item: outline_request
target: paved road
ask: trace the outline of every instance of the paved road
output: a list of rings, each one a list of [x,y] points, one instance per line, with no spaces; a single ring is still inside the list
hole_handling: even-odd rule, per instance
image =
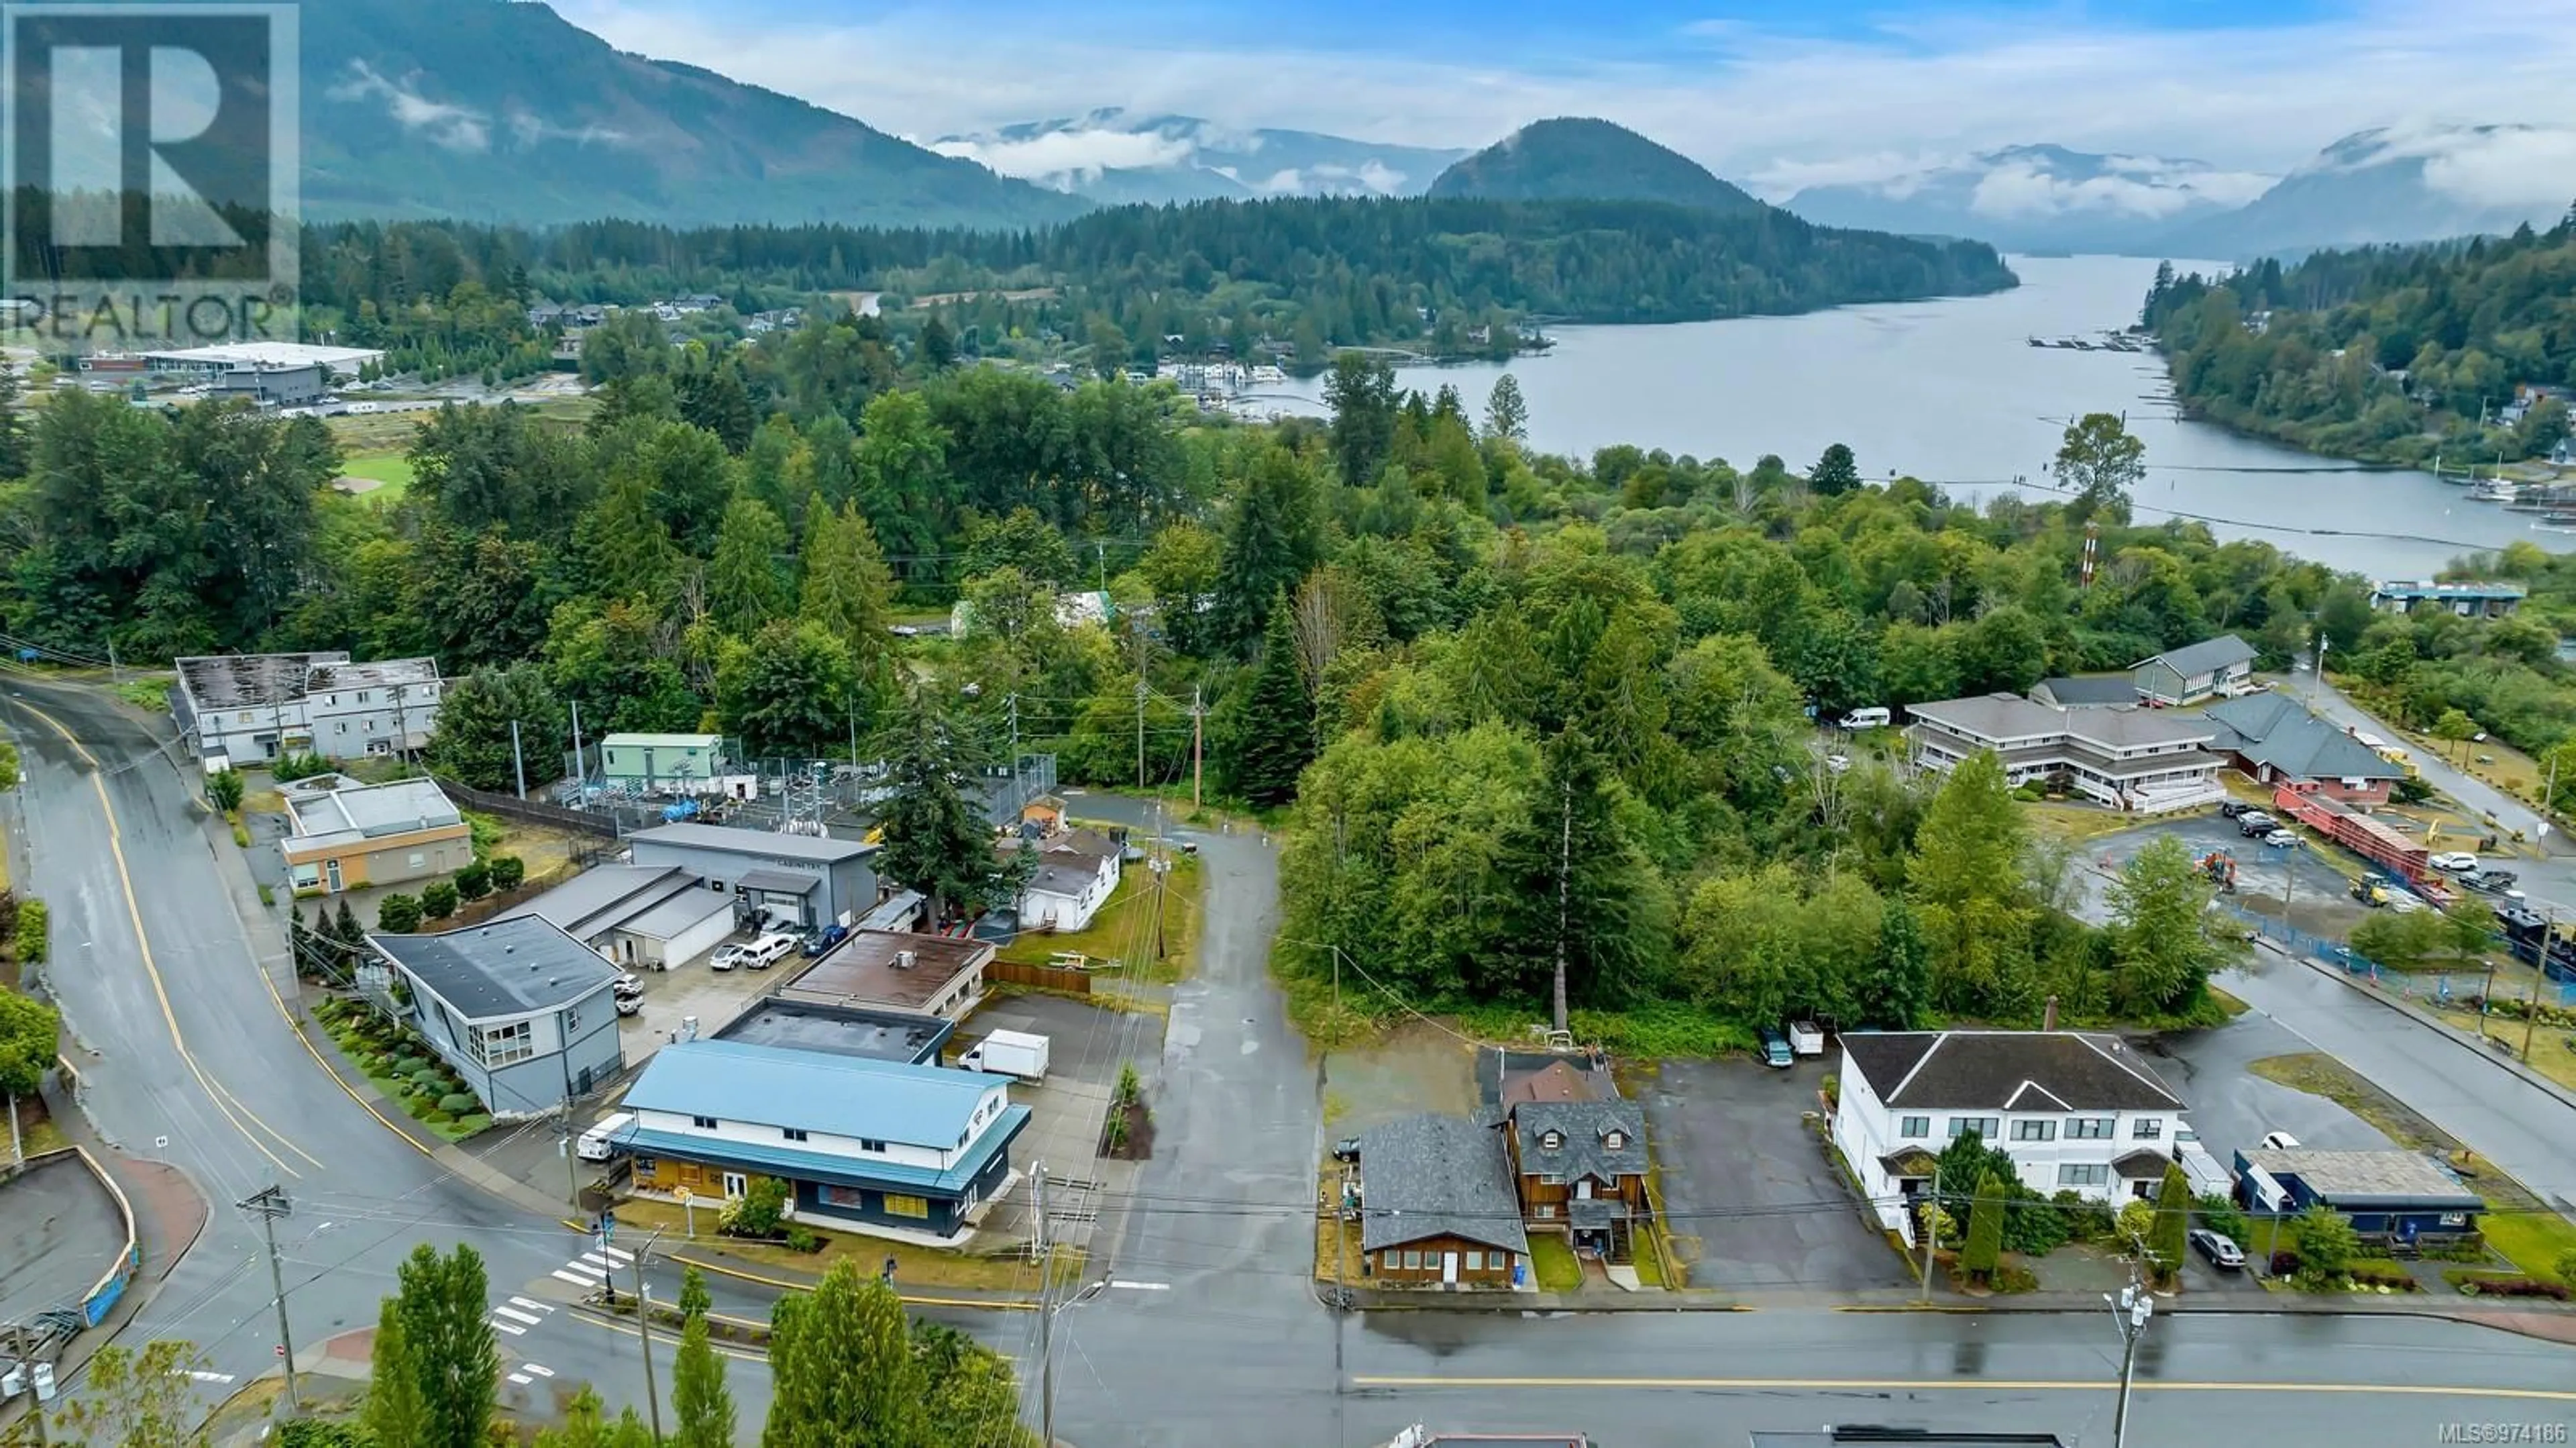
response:
[[[54,956],[46,977],[63,1005],[91,1119],[115,1146],[180,1167],[212,1203],[207,1229],[128,1330],[129,1339],[182,1338],[197,1344],[211,1372],[243,1378],[274,1366],[274,1310],[259,1230],[231,1205],[270,1183],[285,1187],[297,1209],[277,1230],[298,1348],[376,1320],[379,1299],[394,1289],[394,1263],[416,1243],[471,1242],[488,1261],[497,1300],[547,1276],[572,1239],[558,1225],[490,1198],[447,1172],[342,1091],[289,1027],[281,1000],[292,996],[282,937],[262,920],[245,923],[232,898],[241,861],[220,859],[230,839],[210,834],[181,772],[146,726],[98,692],[10,678],[0,704],[26,758],[26,783],[12,796],[22,888],[50,905]]]

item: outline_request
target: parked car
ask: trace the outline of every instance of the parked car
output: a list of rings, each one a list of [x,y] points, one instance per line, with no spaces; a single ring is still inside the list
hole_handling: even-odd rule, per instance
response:
[[[2258,810],[2245,810],[2237,818],[2237,824],[2241,835],[2250,838],[2259,838],[2281,827],[2280,822],[2272,817]]]
[[[762,935],[749,945],[744,963],[748,968],[756,970],[765,969],[794,952],[798,945],[798,937],[792,934],[779,932]]]
[[[1775,1068],[1786,1069],[1794,1065],[1795,1055],[1787,1038],[1774,1027],[1762,1027],[1759,1033],[1761,1054],[1766,1065]]]
[[[2470,873],[2479,870],[2479,860],[2475,853],[2457,851],[2431,854],[2428,862],[2433,868],[2449,873]]]
[[[620,997],[640,997],[643,992],[644,984],[641,978],[632,971],[620,972],[613,984],[613,993]]]
[[[2188,1233],[2188,1240],[2215,1268],[2228,1271],[2241,1270],[2245,1263],[2244,1253],[2231,1238],[2208,1228],[2195,1228]]]
[[[1339,1139],[1334,1145],[1332,1152],[1333,1157],[1336,1161],[1344,1163],[1356,1163],[1360,1157],[1360,1140],[1357,1136]]]
[[[1892,711],[1883,705],[1853,709],[1838,721],[1838,727],[1848,731],[1854,731],[1885,727],[1892,723]]]
[[[616,1013],[622,1017],[631,1017],[640,1013],[642,1002],[642,996],[620,994],[613,997]]]
[[[849,928],[834,922],[810,933],[805,938],[802,949],[804,956],[819,957],[848,938],[850,933]]]
[[[2247,811],[2249,806],[2241,801],[2231,799],[2221,802],[2220,813],[2223,818],[2232,819],[2237,818]]]
[[[2277,828],[2261,837],[2261,843],[2268,848],[2285,849],[2295,847],[2299,842],[2299,836],[2293,831],[2286,828]]]
[[[2262,1140],[2262,1145],[2265,1149],[2284,1150],[2298,1149],[2300,1144],[2294,1136],[2285,1131],[2274,1130],[2266,1133]]]
[[[710,969],[719,972],[728,972],[748,963],[751,946],[745,942],[726,945],[717,950],[710,959]]]

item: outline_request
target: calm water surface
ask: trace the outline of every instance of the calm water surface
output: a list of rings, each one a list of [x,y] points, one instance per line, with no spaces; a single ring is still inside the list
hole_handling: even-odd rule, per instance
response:
[[[1776,453],[1800,470],[1836,440],[1853,446],[1865,476],[1881,480],[1898,471],[1941,484],[1957,495],[1991,495],[2042,478],[2068,419],[2087,411],[2126,411],[2130,428],[2145,442],[2149,476],[2134,500],[2142,522],[2176,513],[2205,516],[2221,537],[2258,537],[2301,555],[2381,578],[2424,575],[2460,553],[2524,539],[2564,552],[2576,537],[2531,531],[2529,516],[2474,502],[2423,472],[2356,468],[2177,417],[2159,357],[2030,347],[2029,337],[2089,336],[2133,322],[2155,266],[2151,260],[2013,258],[2022,287],[1993,297],[1853,307],[1802,316],[1654,326],[1563,328],[1551,352],[1511,363],[1531,410],[1531,444],[1544,451],[1581,455],[1620,442],[1750,466],[1762,453]],[[1502,365],[1405,369],[1408,386],[1456,385],[1477,413]],[[1321,379],[1290,383],[1291,410],[1320,410]]]

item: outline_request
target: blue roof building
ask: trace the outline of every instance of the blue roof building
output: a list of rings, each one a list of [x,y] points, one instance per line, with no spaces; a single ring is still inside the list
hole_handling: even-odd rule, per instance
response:
[[[901,1061],[721,1039],[672,1044],[654,1055],[622,1104],[637,1120],[617,1140],[633,1155],[636,1190],[659,1195],[728,1200],[743,1195],[754,1175],[787,1180],[796,1218],[857,1228],[881,1235],[953,1245],[971,1234],[979,1204],[998,1198],[1012,1181],[1009,1145],[1028,1123],[1029,1108],[1010,1103],[1006,1077]]]

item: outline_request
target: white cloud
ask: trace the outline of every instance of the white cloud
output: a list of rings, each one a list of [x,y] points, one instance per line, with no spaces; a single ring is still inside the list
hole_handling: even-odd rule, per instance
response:
[[[416,91],[382,76],[362,60],[351,60],[348,78],[328,89],[328,98],[340,101],[380,100],[394,122],[446,149],[464,152],[488,151],[491,139],[490,118],[470,108],[429,100]]]
[[[2194,155],[2237,177],[2288,168],[2338,136],[2387,121],[2392,97],[2466,94],[2496,118],[2561,115],[2576,62],[2576,29],[2562,0],[2355,0],[2360,9],[2330,20],[2196,32],[2135,26],[2097,11],[1960,13],[1894,20],[1858,39],[1816,40],[1731,21],[1672,33],[1665,64],[1609,63],[1555,55],[1527,65],[1434,58],[1485,54],[1493,37],[1471,32],[1413,58],[1364,49],[1216,48],[1162,17],[1091,16],[1081,24],[996,26],[975,36],[975,64],[957,65],[957,16],[904,9],[863,23],[789,17],[751,27],[707,0],[557,0],[566,17],[631,50],[697,60],[887,127],[931,134],[972,132],[1035,116],[1078,114],[1102,103],[1425,145],[1484,145],[1540,115],[1597,115],[1643,130],[1730,175],[1755,177],[1769,192],[1840,169],[1907,174],[1882,160],[1902,152],[1955,157],[2031,140],[2126,154]],[[2462,167],[2454,184],[2484,187],[2497,179],[2483,163]]]
[[[2427,186],[2459,200],[2494,208],[2556,210],[2576,187],[2576,127],[2561,125],[2499,124],[2480,125],[2458,120],[2417,116],[2382,127],[2303,170],[2347,170],[2400,160],[2420,160]]]
[[[1085,129],[1051,132],[1023,140],[960,138],[934,142],[930,148],[946,155],[974,160],[1001,174],[1068,189],[1074,181],[1095,179],[1105,170],[1163,167],[1187,162],[1197,149],[1190,140],[1146,132]]]

